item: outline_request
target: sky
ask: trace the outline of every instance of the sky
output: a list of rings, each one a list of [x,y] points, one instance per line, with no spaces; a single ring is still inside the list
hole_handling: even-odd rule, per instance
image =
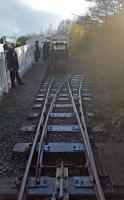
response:
[[[14,35],[19,36],[34,33],[40,33],[41,29],[43,31],[48,28],[49,24],[52,24],[53,28],[56,28],[60,21],[64,19],[72,19],[74,15],[84,14],[86,11],[89,5],[89,3],[84,0],[0,0],[0,36],[7,35],[7,36]]]

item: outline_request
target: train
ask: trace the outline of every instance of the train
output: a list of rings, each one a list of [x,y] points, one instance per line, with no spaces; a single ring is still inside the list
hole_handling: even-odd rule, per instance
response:
[[[67,65],[68,59],[68,36],[63,34],[54,34],[56,35],[52,35],[51,40],[51,62],[53,67],[55,71],[58,71],[59,68],[60,72],[62,70],[64,70],[66,63]]]

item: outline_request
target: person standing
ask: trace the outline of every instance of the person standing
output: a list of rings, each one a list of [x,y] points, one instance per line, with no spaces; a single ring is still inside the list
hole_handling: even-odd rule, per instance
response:
[[[44,42],[42,51],[43,50],[42,52],[43,54],[43,59],[46,64],[46,43]]]
[[[38,62],[40,56],[39,43],[37,40],[35,43],[35,61]]]
[[[8,44],[6,42],[3,46],[4,51],[5,55],[6,58],[6,54],[8,50]]]
[[[23,85],[26,83],[23,83],[18,72],[19,66],[17,54],[15,50],[15,46],[14,43],[11,43],[9,48],[8,49],[6,53],[6,57],[7,67],[10,73],[10,78],[12,87],[14,88],[16,87],[15,83],[15,79],[16,79],[19,85]]]
[[[50,49],[50,46],[48,42],[44,42],[43,47],[43,59],[46,64],[47,60],[49,63],[49,57],[50,51],[49,53]]]

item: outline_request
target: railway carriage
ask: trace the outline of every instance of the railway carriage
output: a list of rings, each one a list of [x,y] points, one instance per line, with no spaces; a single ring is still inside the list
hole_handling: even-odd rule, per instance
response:
[[[51,60],[53,64],[54,68],[54,70],[58,70],[57,71],[59,70],[57,69],[62,70],[64,69],[66,64],[68,60],[68,39],[67,35],[57,34],[55,36],[54,34],[51,38]]]

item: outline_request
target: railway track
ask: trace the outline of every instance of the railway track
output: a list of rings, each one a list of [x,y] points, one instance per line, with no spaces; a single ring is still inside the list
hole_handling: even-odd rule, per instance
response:
[[[50,74],[48,73],[44,79],[37,94],[32,106],[32,111],[27,117],[19,132],[18,133],[22,139],[23,143],[18,142],[13,148],[12,155],[13,161],[17,164],[15,168],[17,178],[13,178],[13,174],[9,177],[0,178],[0,200],[80,200],[104,200],[124,200],[124,188],[123,181],[118,182],[118,175],[114,169],[115,177],[111,173],[113,170],[111,166],[115,164],[112,157],[112,165],[110,165],[111,159],[109,163],[104,161],[108,160],[106,157],[110,147],[104,151],[98,148],[98,144],[94,136],[100,129],[91,129],[91,127],[96,128],[96,118],[95,111],[92,99],[93,94],[92,89],[91,75],[83,69],[80,69],[70,75],[62,73]],[[93,121],[95,126],[91,126]],[[116,146],[114,144],[113,150]]]
[[[84,112],[82,104],[84,96],[85,99],[89,94],[89,88],[91,84],[89,75],[82,70],[80,70],[70,75],[65,75],[59,74],[54,76],[48,75],[41,86],[33,106],[33,112],[30,117],[32,119],[39,117],[37,125],[30,125],[21,129],[22,133],[34,131],[35,135],[33,143],[30,146],[28,159],[23,177],[20,181],[16,179],[16,184],[19,183],[19,189],[18,200],[32,199],[47,199],[56,200],[61,199],[66,200],[91,199],[104,200],[106,199],[104,193],[109,190],[104,184],[104,187],[99,177],[94,159],[92,147],[90,142],[86,125]]]
[[[40,89],[33,107],[34,111],[31,117],[35,118],[39,114],[39,109],[42,110],[39,119],[35,132],[35,137],[32,145],[30,151],[20,189],[18,197],[18,200],[31,199],[76,199],[81,198],[88,199],[90,198],[104,200],[105,198],[103,190],[100,182],[95,163],[91,145],[89,139],[85,121],[84,113],[82,105],[82,92],[85,91],[84,95],[88,95],[90,81],[88,75],[80,70],[79,71],[69,76],[68,75],[48,76],[45,80]],[[31,131],[35,126],[30,125],[27,127],[22,127],[22,132]]]

